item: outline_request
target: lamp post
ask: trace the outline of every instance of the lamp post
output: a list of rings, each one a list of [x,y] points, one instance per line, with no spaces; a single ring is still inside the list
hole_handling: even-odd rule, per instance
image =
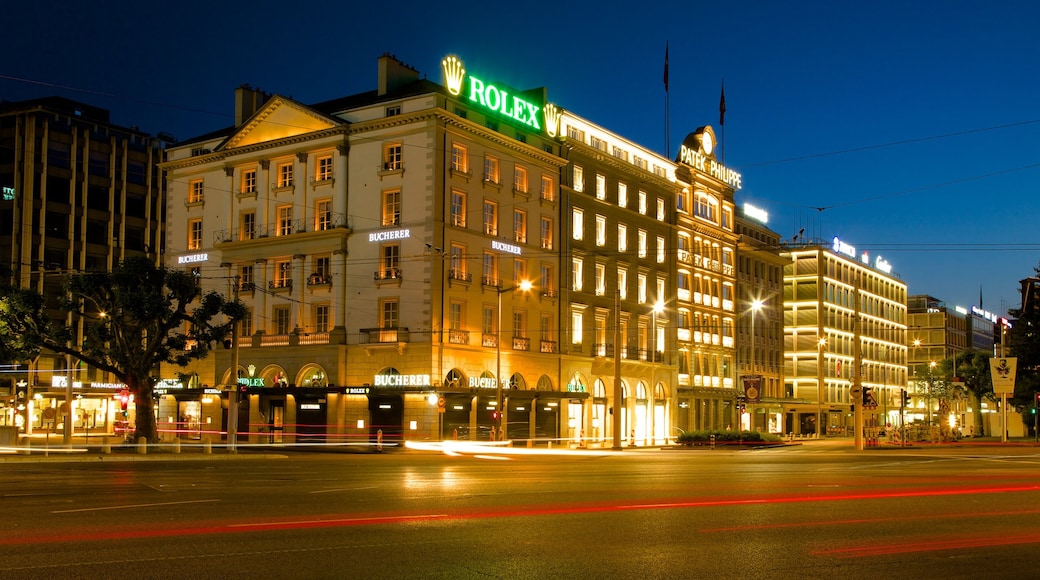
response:
[[[824,349],[827,343],[826,338],[821,337],[818,341],[818,405],[816,432],[816,437],[820,438],[821,434],[826,434],[825,424],[823,410],[823,404],[825,391],[824,386]]]
[[[653,397],[656,392],[656,378],[655,374],[656,368],[656,358],[658,350],[658,339],[656,327],[656,322],[658,315],[662,313],[664,309],[664,304],[659,298],[653,306],[651,313],[651,322],[652,346],[650,354],[651,358],[651,378],[650,385],[651,401],[653,401]],[[656,441],[656,435],[654,432],[655,426],[653,422],[654,412],[654,407],[651,405],[651,439]]]
[[[524,292],[529,291],[532,287],[532,282],[525,280],[511,286],[497,289],[497,320],[496,353],[496,406],[495,411],[497,414],[496,426],[499,440],[503,437],[502,429],[503,405],[503,387],[501,363],[501,344],[503,335],[502,328],[502,298],[503,294],[519,289]]]
[[[751,317],[751,326],[750,349],[749,366],[751,375],[755,377],[755,325],[756,313],[764,307],[764,301],[760,299],[756,299],[752,301],[750,309]],[[748,405],[750,418],[749,419],[749,431],[754,429],[755,410],[749,400]],[[760,397],[761,389],[760,382],[758,386]]]

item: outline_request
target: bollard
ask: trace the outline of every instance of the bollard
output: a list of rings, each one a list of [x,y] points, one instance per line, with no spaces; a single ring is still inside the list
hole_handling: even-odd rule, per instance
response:
[[[203,439],[203,454],[212,454],[212,443],[211,438],[207,437]]]
[[[27,455],[31,454],[31,437],[25,436],[22,441],[22,444],[19,449],[17,453]]]
[[[181,441],[178,436],[178,438],[174,438],[172,448],[172,452],[175,454],[180,454],[181,452]]]
[[[552,448],[552,440],[549,440],[548,443],[548,449],[551,450]]]
[[[713,433],[710,436],[710,449],[714,450],[715,449],[715,445],[716,437]]]
[[[111,439],[105,436],[102,440],[102,445],[101,450],[102,454],[111,454],[112,448]]]
[[[147,454],[147,450],[148,444],[147,438],[142,436],[138,438],[137,443],[137,454]]]

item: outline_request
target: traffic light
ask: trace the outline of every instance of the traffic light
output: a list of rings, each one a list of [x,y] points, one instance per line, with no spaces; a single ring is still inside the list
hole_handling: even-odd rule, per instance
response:
[[[500,413],[496,410],[492,412],[492,418],[494,421],[498,421],[500,417]]]
[[[903,389],[902,392],[902,404],[903,408],[911,406],[911,398],[907,390]]]
[[[744,403],[740,403],[739,406],[739,412],[741,415],[745,413],[746,409],[746,407]]]
[[[872,403],[873,398],[871,394],[872,388],[868,387],[862,387],[862,403],[864,406],[868,406]]]

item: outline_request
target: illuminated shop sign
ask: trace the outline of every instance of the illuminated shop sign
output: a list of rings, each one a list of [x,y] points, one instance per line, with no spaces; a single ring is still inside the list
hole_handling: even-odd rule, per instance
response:
[[[405,239],[410,238],[410,230],[405,229],[403,230],[395,230],[369,233],[369,242],[380,242]]]
[[[492,249],[509,253],[517,255],[521,255],[521,248],[518,246],[506,243],[492,240]]]
[[[716,160],[714,154],[716,142],[713,130],[710,126],[705,126],[690,134],[686,137],[680,147],[678,161],[698,171],[709,175],[737,189],[742,188],[742,175],[734,170],[728,168]]]
[[[320,410],[322,405],[313,403],[300,403],[300,410]]]
[[[15,198],[15,190],[13,187],[3,186],[2,189],[2,201],[13,201]]]
[[[265,385],[264,379],[261,377],[238,377],[238,384],[243,386],[250,387],[264,387]]]
[[[746,217],[756,220],[764,224],[768,223],[768,212],[749,203],[744,203],[744,213]]]
[[[551,137],[556,137],[559,132],[559,123],[562,111],[552,104],[543,105],[531,98],[531,92],[518,91],[506,86],[489,82],[472,75],[467,76],[462,61],[453,55],[442,59],[442,70],[444,75],[445,85],[450,93],[484,109],[540,132],[544,131]]]
[[[867,265],[872,265],[878,270],[887,274],[890,274],[892,270],[891,264],[881,256],[877,256],[872,263],[868,252],[864,251],[859,257],[860,262]],[[841,240],[835,236],[832,241],[832,248],[835,253],[842,254],[854,259],[858,258],[855,247]]]
[[[469,377],[469,386],[472,388],[483,388],[498,389],[498,383],[497,379],[490,377]]]
[[[198,253],[200,254],[195,254],[183,256],[178,257],[178,264],[188,264],[195,263],[204,262],[208,260],[208,254],[204,253]]]
[[[350,387],[346,389],[346,394],[367,395],[371,390],[367,387]]]
[[[384,374],[374,376],[374,386],[379,387],[418,386],[430,386],[430,375],[426,374],[402,375],[390,375]]]
[[[999,321],[999,317],[995,314],[978,307],[972,305],[971,309],[971,313],[975,315],[979,316],[989,321],[995,323]]]
[[[121,390],[127,388],[125,384],[121,383],[114,383],[92,382],[84,384],[82,381],[74,381],[72,385],[74,389],[81,389],[86,388],[90,389]],[[51,387],[58,388],[65,388],[68,383],[66,375],[52,375],[51,380]]]

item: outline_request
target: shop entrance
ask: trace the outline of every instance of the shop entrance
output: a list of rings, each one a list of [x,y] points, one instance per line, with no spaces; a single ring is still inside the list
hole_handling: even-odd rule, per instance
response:
[[[380,430],[382,434],[382,441],[383,445],[390,443],[397,444],[401,443],[403,432],[403,418],[404,410],[403,399],[401,395],[369,395],[369,412],[370,416],[369,431],[369,439],[371,444],[376,445]]]

